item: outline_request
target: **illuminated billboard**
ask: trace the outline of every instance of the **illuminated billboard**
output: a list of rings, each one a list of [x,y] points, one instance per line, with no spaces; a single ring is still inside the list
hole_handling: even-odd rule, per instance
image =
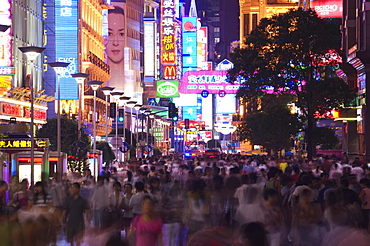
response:
[[[179,81],[175,80],[164,80],[162,81],[157,81],[156,86],[157,84],[156,96],[159,97],[179,97]]]
[[[12,42],[11,31],[11,27],[5,32],[0,32],[0,66],[5,67],[11,67],[12,63]],[[12,22],[11,17],[11,2],[10,0],[6,0],[1,2],[0,7],[0,24],[5,25],[11,26]]]
[[[183,119],[196,120],[198,119],[197,112],[197,107],[193,106],[184,106],[182,109],[182,117]]]
[[[175,0],[161,0],[161,22],[160,27],[161,41],[160,39],[161,47],[161,57],[160,61],[162,65],[175,65],[177,57],[176,36],[175,12]]]
[[[155,27],[155,23],[151,21],[145,21],[144,24],[144,55],[145,53],[144,60],[144,76],[155,76]]]
[[[310,7],[317,12],[318,16],[322,18],[342,18],[343,12],[343,7],[342,0],[314,0],[316,1],[311,0],[311,4]]]
[[[207,49],[208,41],[208,28],[206,27],[202,27],[198,30],[197,37],[197,64],[199,69],[204,70],[208,70],[208,63],[207,65],[208,57],[208,47]]]
[[[233,84],[229,83],[227,77],[227,71],[210,71],[202,70],[200,71],[188,71],[184,73],[181,84],[180,89],[180,93],[197,94],[201,94],[202,90],[207,90],[211,94],[219,94],[220,91],[224,91],[227,94],[236,94],[238,90],[242,85],[241,83],[237,81]]]
[[[65,69],[61,75],[60,84],[60,92],[61,100],[78,100],[78,86],[75,79],[70,75],[78,72],[78,64],[79,66],[78,57],[78,0],[55,0],[55,38],[56,60],[60,62],[67,62],[71,64]],[[55,88],[58,88],[56,83]]]
[[[126,93],[133,90],[134,72],[132,71],[125,71],[131,69],[132,61],[133,59],[130,58],[130,50],[126,48],[127,36],[127,16],[126,5],[125,1],[112,0],[111,4],[114,8],[108,10],[108,14],[107,18],[108,22],[108,28],[106,42],[106,47],[107,63],[110,69],[110,74],[111,76],[107,84],[116,88],[116,90],[122,90],[126,89]],[[131,73],[130,76],[131,81],[129,82],[126,76],[125,72]],[[130,86],[130,89],[127,88]]]
[[[189,70],[190,67],[191,68],[196,68],[197,66],[197,18],[195,17],[183,17],[182,22],[182,31],[183,59],[183,66],[184,70],[183,71]]]

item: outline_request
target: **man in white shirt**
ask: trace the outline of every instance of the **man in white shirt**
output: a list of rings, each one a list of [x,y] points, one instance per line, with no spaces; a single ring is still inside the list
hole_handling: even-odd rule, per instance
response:
[[[99,228],[104,228],[106,225],[107,220],[106,211],[109,205],[109,196],[110,192],[107,186],[104,185],[104,179],[103,175],[98,177],[97,185],[93,188],[90,201],[91,201],[91,206],[93,214],[93,217],[94,227]]]

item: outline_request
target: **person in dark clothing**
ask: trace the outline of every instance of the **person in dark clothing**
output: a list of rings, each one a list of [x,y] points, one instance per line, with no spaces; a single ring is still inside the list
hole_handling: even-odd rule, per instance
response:
[[[88,215],[87,211],[89,208],[88,203],[86,199],[80,196],[80,184],[76,182],[71,185],[70,192],[70,196],[66,202],[64,213],[62,218],[66,220],[66,229],[67,241],[72,245],[80,245],[83,237],[83,232],[85,227],[84,222],[84,213]]]

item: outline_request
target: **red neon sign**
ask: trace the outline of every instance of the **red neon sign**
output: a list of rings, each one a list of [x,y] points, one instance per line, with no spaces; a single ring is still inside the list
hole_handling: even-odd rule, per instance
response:
[[[17,105],[3,103],[2,106],[2,113],[4,114],[17,116],[21,116],[21,107]]]
[[[46,111],[43,111],[35,109],[34,112],[34,118],[37,119],[42,120],[46,120],[47,116],[46,115]],[[23,117],[26,118],[31,118],[31,112],[29,107],[23,107],[24,111]]]
[[[24,162],[31,163],[31,158],[27,157],[19,157],[18,160],[20,162]],[[35,157],[34,159],[34,163],[42,163],[42,158],[40,157]],[[49,157],[49,161],[58,161],[58,157]]]
[[[201,123],[197,121],[193,120],[189,120],[189,125],[188,129],[186,129],[185,124],[185,120],[181,121],[180,121],[177,126],[178,127],[180,131],[191,133],[193,132],[197,132],[199,131],[201,127]]]

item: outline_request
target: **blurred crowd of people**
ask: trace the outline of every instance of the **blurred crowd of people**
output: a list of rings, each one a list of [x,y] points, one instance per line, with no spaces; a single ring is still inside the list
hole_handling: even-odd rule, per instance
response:
[[[40,181],[32,185],[25,179],[20,182],[15,175],[9,184],[0,180],[0,245],[24,245],[28,246],[56,245],[62,236],[72,245],[127,245],[150,246],[162,245],[169,246],[243,245],[250,246],[277,246],[281,245],[314,246],[369,245],[370,239],[370,179],[369,165],[357,159],[349,161],[345,158],[319,158],[314,161],[289,157],[279,159],[263,156],[222,155],[216,159],[207,159],[199,158],[187,159],[172,156],[134,160],[122,165],[106,167],[96,179],[88,169],[83,173],[67,173],[58,178],[57,174],[49,181]]]

